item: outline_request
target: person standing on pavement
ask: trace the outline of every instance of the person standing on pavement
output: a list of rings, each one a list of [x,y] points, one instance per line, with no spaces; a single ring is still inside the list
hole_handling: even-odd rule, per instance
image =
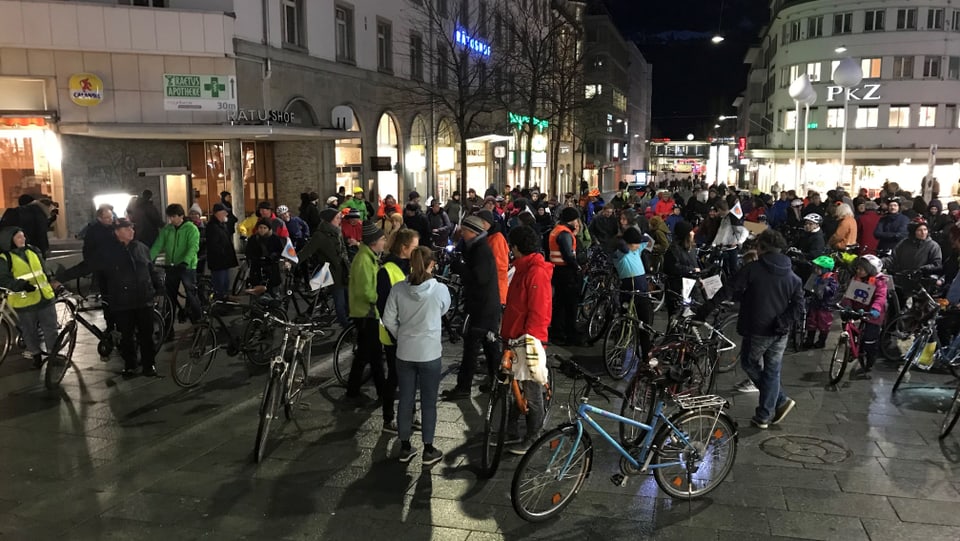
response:
[[[496,219],[491,211],[485,209],[476,213],[476,216],[482,220],[484,230],[487,232],[486,240],[492,251],[496,264],[498,283],[498,289],[500,293],[500,301],[501,305],[506,304],[508,285],[508,276],[510,260],[510,249],[502,232],[500,222]]]
[[[232,202],[232,194],[227,191],[222,191],[220,194],[220,204],[224,206],[228,212],[227,216],[226,225],[229,234],[232,238],[236,230],[238,219],[233,211]]]
[[[115,242],[113,230],[114,224],[114,218],[113,207],[109,205],[102,205],[97,211],[95,221],[88,226],[85,233],[82,250],[83,261],[92,273],[100,291],[101,298],[105,300],[109,297],[109,290],[110,282],[103,270],[100,255],[102,251]],[[115,322],[108,301],[103,303],[106,332],[114,330]]]
[[[246,258],[250,266],[248,285],[252,288],[263,288],[263,292],[272,293],[281,285],[282,281],[280,273],[280,261],[282,253],[285,248],[285,243],[279,236],[275,235],[272,229],[272,221],[267,219],[260,219],[254,230],[254,236],[249,239],[246,245]]]
[[[301,203],[299,210],[299,216],[307,225],[309,232],[315,232],[319,227],[321,220],[319,213],[318,202],[319,196],[318,192],[300,193]]]
[[[465,214],[460,199],[460,191],[454,191],[451,196],[451,198],[447,203],[444,209],[449,219],[455,224],[460,224]]]
[[[380,314],[377,308],[377,275],[380,268],[379,257],[383,250],[385,241],[382,231],[372,222],[365,222],[362,227],[362,239],[352,263],[349,274],[348,297],[349,313],[357,329],[357,349],[348,380],[346,398],[358,405],[367,405],[367,400],[361,393],[362,375],[366,365],[370,365],[378,397],[382,399],[385,381],[382,359],[382,350],[379,338],[379,322]]]
[[[768,228],[757,237],[758,260],[745,266],[734,277],[730,286],[724,286],[723,296],[739,302],[738,333],[742,336],[741,351],[741,363],[745,373],[759,390],[759,403],[751,420],[752,425],[761,429],[780,423],[797,403],[784,394],[781,385],[782,360],[789,333],[797,319],[804,295],[801,280],[792,270],[791,259],[782,253],[787,247],[786,240],[777,232]]]
[[[136,239],[147,246],[153,246],[159,236],[160,230],[164,225],[158,209],[152,200],[153,194],[151,190],[144,190],[135,205],[135,211]]]
[[[500,335],[508,340],[530,335],[544,344],[548,339],[548,330],[552,314],[552,288],[551,283],[554,267],[551,263],[546,262],[540,253],[540,238],[534,230],[526,225],[511,229],[509,236],[511,248],[515,258],[515,273],[509,287]],[[533,380],[522,381],[528,408],[525,433],[521,439],[518,430],[519,410],[511,407],[507,428],[509,439],[519,442],[507,449],[513,454],[523,455],[538,438],[543,427],[545,413],[543,401],[542,385]]]
[[[105,272],[111,284],[109,300],[121,335],[119,349],[124,362],[123,376],[134,376],[139,365],[144,376],[156,376],[153,307],[155,292],[160,290],[161,282],[152,262],[149,249],[141,242],[134,240],[134,225],[126,219],[119,219],[114,228],[116,240],[103,255]],[[139,363],[136,355],[139,348]],[[225,231],[224,225],[217,226]]]
[[[433,279],[432,274],[436,263],[431,250],[426,247],[417,247],[410,255],[410,273],[407,279],[399,282],[392,288],[385,305],[383,322],[387,332],[396,338],[397,348],[397,372],[399,387],[398,422],[398,436],[401,442],[401,449],[398,458],[403,463],[410,462],[417,454],[410,442],[412,433],[416,391],[419,386],[422,421],[422,439],[424,446],[422,464],[427,467],[441,460],[443,453],[433,446],[437,420],[437,399],[441,377],[442,331],[442,317],[451,307],[451,299],[447,287]]]
[[[486,370],[488,377],[488,385],[500,359],[500,344],[494,340],[489,340],[488,333],[498,331],[500,327],[501,313],[499,286],[495,261],[490,247],[486,241],[487,234],[484,230],[482,220],[474,215],[462,220],[462,268],[456,270],[461,277],[466,315],[469,319],[469,324],[463,343],[463,356],[459,369],[455,388],[442,392],[443,397],[447,400],[469,399],[476,365],[477,351],[481,345],[486,359]]]
[[[576,236],[581,227],[579,211],[573,207],[566,207],[561,211],[559,220],[552,230],[548,238],[549,260],[554,266],[552,281],[554,295],[558,302],[554,303],[550,341],[554,343],[565,341],[567,345],[580,346],[584,344],[576,329],[576,316],[581,285],[580,278],[580,266],[577,259],[578,242]]]
[[[299,255],[305,261],[310,261],[316,254],[317,258],[314,263],[319,267],[327,262],[334,282],[330,289],[330,293],[333,299],[337,320],[344,329],[349,325],[349,320],[347,306],[347,281],[350,265],[346,247],[340,227],[343,214],[334,208],[326,208],[320,211],[321,223]]]
[[[446,247],[449,241],[450,236],[453,231],[453,225],[446,212],[442,209],[438,198],[434,198],[427,214],[427,220],[431,232],[430,243],[435,249],[442,249]]]
[[[166,294],[173,301],[177,299],[179,290],[182,283],[186,298],[186,307],[191,322],[198,322],[202,312],[197,293],[197,281],[196,270],[200,240],[199,231],[195,225],[186,219],[183,207],[178,204],[171,204],[165,210],[169,223],[161,229],[160,233],[150,250],[150,258],[153,262],[160,253],[165,253],[166,265],[173,266],[167,271],[165,281]],[[174,310],[178,308],[178,303],[173,302]]]
[[[277,215],[284,223],[286,227],[293,245],[296,250],[300,250],[305,244],[311,233],[311,229],[305,221],[299,217],[292,216],[289,209],[286,205],[279,205],[277,208]]]
[[[34,361],[34,367],[39,369],[44,361],[44,352],[41,347],[41,331],[47,354],[53,351],[58,333],[57,313],[54,305],[55,291],[61,284],[50,280],[46,263],[39,249],[27,244],[26,236],[20,227],[4,227],[0,232],[0,287],[11,291],[7,298],[8,305],[15,310],[19,324],[19,329],[25,345],[25,350]]]
[[[232,236],[228,229],[229,210],[220,202],[213,205],[213,219],[206,225],[206,240],[207,262],[211,275],[211,283],[216,299],[225,299],[230,292],[230,269],[237,267],[238,262],[232,240]]]
[[[874,237],[878,240],[877,250],[893,250],[896,245],[908,237],[908,226],[910,222],[909,218],[900,212],[900,202],[899,198],[895,197],[887,200],[887,213],[880,218],[874,230]]]
[[[404,212],[404,223],[405,227],[412,229],[418,232],[424,243],[427,243],[431,236],[431,228],[426,217],[423,214],[418,204],[410,201],[405,207]]]

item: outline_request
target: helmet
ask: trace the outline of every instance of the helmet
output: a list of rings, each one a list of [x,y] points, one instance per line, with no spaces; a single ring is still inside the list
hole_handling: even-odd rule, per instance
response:
[[[818,225],[822,223],[822,218],[819,214],[815,213],[811,213],[804,216],[804,221],[810,222],[814,223]]]
[[[803,200],[798,198],[799,199],[794,199],[791,203],[792,208],[793,207],[802,207],[803,205]]]
[[[827,270],[833,270],[835,262],[832,257],[824,255],[818,257],[813,260],[813,264]]]
[[[357,186],[353,188],[353,193],[355,194],[364,192],[363,188],[359,186]]]
[[[881,272],[883,267],[882,261],[877,257],[873,255],[864,255],[857,259],[856,266],[863,269],[871,276],[875,276]]]
[[[283,214],[289,212],[289,208],[285,205],[279,205],[276,209],[276,213],[279,214]]]
[[[326,203],[329,205],[334,204],[338,202],[338,200],[337,196],[329,196],[331,197],[327,198]]]

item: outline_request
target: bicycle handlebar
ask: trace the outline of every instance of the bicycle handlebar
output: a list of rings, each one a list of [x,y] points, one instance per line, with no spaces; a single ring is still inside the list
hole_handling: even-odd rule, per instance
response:
[[[558,367],[564,373],[573,379],[583,379],[587,385],[587,392],[585,396],[591,391],[608,401],[611,400],[603,393],[609,393],[621,399],[625,399],[625,395],[616,389],[605,384],[601,380],[599,376],[586,372],[584,369],[571,359],[565,357],[555,353],[552,358],[559,362]]]

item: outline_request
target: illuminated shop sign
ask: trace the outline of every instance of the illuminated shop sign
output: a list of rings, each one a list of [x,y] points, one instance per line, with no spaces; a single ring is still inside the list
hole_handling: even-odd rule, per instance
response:
[[[847,97],[849,101],[879,101],[881,97],[879,93],[881,84],[866,84],[859,87],[847,90],[848,95]],[[844,89],[840,86],[827,86],[827,102],[832,102],[839,98],[842,98]]]
[[[467,49],[485,57],[489,57],[491,53],[491,48],[489,44],[479,39],[470,36],[466,30],[458,26],[455,30],[455,42]]]
[[[531,118],[530,116],[520,115],[510,112],[508,112],[508,120],[511,125],[515,125],[518,131],[522,131],[525,124],[531,124],[536,127],[538,131],[542,132],[549,127],[549,121],[535,117]]]

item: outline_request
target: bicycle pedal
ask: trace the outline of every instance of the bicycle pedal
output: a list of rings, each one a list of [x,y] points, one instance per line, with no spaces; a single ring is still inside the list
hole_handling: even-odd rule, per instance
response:
[[[626,486],[627,480],[626,476],[618,473],[611,476],[610,481],[616,486],[621,488]]]

